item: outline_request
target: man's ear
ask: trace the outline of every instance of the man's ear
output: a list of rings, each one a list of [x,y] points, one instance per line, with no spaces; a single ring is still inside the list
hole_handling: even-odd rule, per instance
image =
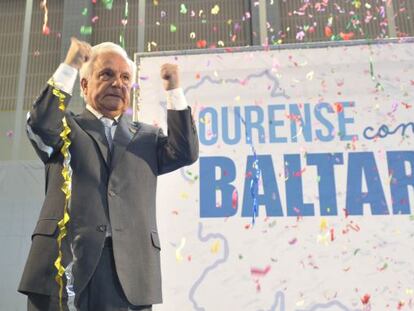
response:
[[[87,94],[88,82],[86,78],[82,78],[81,82],[80,83],[82,90],[83,95],[86,96],[87,96]]]

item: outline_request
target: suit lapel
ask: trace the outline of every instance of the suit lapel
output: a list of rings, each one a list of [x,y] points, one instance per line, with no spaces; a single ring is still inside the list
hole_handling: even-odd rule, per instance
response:
[[[99,120],[89,111],[86,108],[83,113],[76,117],[76,120],[83,130],[87,132],[96,143],[108,168],[110,168],[110,152],[103,125],[100,120]]]
[[[127,120],[122,116],[120,117],[119,122],[114,135],[112,150],[111,169],[118,163],[125,151],[128,145],[131,141],[135,132],[129,128]]]

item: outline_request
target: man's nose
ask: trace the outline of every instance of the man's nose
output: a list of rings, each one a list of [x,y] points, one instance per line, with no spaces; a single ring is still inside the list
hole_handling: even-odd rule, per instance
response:
[[[122,80],[121,76],[116,76],[118,77],[115,77],[112,83],[112,86],[115,86],[121,88],[124,86],[123,80]]]

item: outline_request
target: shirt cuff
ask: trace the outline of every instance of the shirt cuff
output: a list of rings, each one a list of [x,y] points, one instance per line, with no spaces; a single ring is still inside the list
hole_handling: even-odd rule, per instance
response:
[[[176,110],[183,110],[187,109],[188,105],[182,88],[177,88],[170,90],[166,91],[167,95],[167,109]]]
[[[53,81],[55,87],[67,93],[68,94],[72,95],[73,90],[74,86],[77,76],[78,70],[64,63],[61,63],[55,72],[52,77],[52,81]]]

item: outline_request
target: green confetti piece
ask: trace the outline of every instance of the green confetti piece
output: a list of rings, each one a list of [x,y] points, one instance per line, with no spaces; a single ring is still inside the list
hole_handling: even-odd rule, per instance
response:
[[[182,3],[180,6],[180,13],[182,14],[186,14],[188,11],[185,5],[185,4]]]
[[[107,10],[111,10],[113,6],[113,0],[102,0],[102,3]]]
[[[359,248],[354,251],[354,256],[361,250]]]
[[[176,32],[177,28],[174,24],[171,24],[170,27],[170,32]]]
[[[321,179],[321,176],[319,174],[317,177],[317,182],[319,183]]]
[[[125,48],[125,40],[123,34],[121,34],[119,38],[120,46],[123,48]]]
[[[91,35],[92,33],[92,26],[83,26],[85,25],[81,26],[80,30],[80,34],[85,35]]]
[[[86,8],[84,8],[82,12],[82,15],[85,16],[88,14],[88,9]]]
[[[410,215],[409,217],[410,221],[413,221],[414,219],[414,215]]]
[[[128,1],[126,1],[125,4],[125,8],[124,15],[126,19],[128,16]]]

